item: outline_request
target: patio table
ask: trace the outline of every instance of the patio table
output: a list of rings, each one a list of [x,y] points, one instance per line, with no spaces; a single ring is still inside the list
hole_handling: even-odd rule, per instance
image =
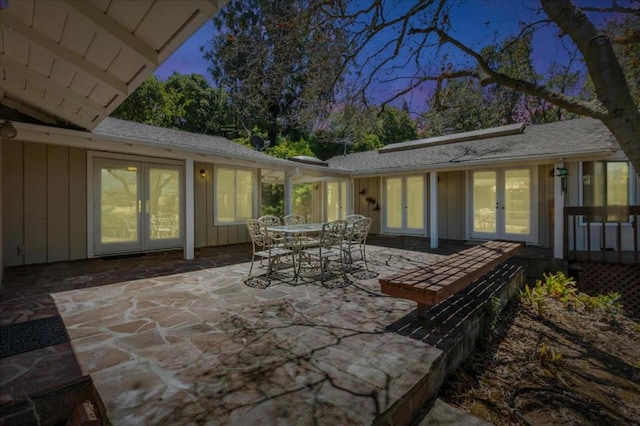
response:
[[[301,237],[306,233],[321,232],[324,223],[305,223],[303,224],[294,224],[286,225],[268,226],[266,231],[281,233],[286,235],[288,240],[292,242],[292,248],[295,254],[300,257],[301,253],[303,246]],[[294,266],[294,275],[297,280],[300,267],[297,270]],[[302,261],[299,257],[298,261]]]

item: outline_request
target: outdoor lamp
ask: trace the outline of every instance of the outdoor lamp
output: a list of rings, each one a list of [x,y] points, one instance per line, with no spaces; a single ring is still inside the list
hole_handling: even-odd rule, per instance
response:
[[[10,121],[5,121],[0,127],[0,137],[7,139],[12,139],[16,137],[17,135],[17,131]]]
[[[202,178],[206,178],[207,174],[205,169],[200,169],[199,173]]]

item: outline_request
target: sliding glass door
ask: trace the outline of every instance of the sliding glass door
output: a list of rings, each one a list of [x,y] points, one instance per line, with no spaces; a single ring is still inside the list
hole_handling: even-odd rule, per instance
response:
[[[94,243],[93,252],[98,255],[115,253],[134,252],[157,249],[180,247],[183,241],[182,198],[182,166],[158,164],[141,161],[130,161],[125,159],[93,158],[94,210]]]

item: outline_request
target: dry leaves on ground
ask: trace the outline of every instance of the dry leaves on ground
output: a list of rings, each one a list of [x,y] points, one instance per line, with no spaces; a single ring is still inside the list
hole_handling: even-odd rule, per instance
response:
[[[523,297],[508,306],[500,317],[491,341],[482,345],[442,388],[442,399],[496,425],[530,424],[535,425],[552,425],[565,424],[598,425],[606,424],[629,425],[640,424],[640,324],[620,314],[606,297],[591,306],[585,306],[581,301],[591,300],[578,292],[562,300],[545,295],[543,298]]]

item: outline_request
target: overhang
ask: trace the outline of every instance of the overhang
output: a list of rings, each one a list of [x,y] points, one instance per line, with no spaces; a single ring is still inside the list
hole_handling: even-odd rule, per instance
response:
[[[0,118],[13,119],[7,111],[13,111],[46,125],[92,130],[119,105],[166,59],[186,40],[226,4],[228,0],[142,0],[128,1],[106,0],[4,0],[0,14],[0,106]]]

